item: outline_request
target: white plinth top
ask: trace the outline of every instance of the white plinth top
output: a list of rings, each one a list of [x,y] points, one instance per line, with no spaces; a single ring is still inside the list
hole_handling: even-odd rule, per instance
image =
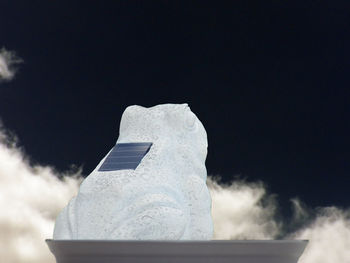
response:
[[[110,263],[114,262],[127,263],[193,263],[262,263],[296,263],[307,245],[307,241],[303,240],[247,240],[243,241],[231,240],[195,241],[132,241],[127,240],[123,241],[103,240],[46,240],[51,251],[55,256],[58,263],[77,263],[81,262],[88,263]]]

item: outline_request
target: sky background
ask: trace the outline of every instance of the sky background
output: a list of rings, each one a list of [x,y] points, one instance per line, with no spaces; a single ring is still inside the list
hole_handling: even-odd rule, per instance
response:
[[[68,170],[71,165],[83,166],[83,175],[88,175],[117,140],[120,119],[125,107],[135,104],[148,107],[164,103],[188,103],[207,129],[209,146],[206,165],[209,175],[220,175],[225,183],[240,177],[250,182],[263,181],[270,193],[277,194],[282,213],[290,214],[289,199],[297,197],[311,207],[325,206],[350,207],[348,178],[350,173],[349,151],[350,75],[350,4],[346,1],[263,1],[234,1],[217,3],[198,1],[0,1],[0,46],[15,52],[22,61],[12,82],[4,80],[0,83],[0,117],[5,127],[19,138],[18,145],[23,148],[33,164],[50,165],[61,171]]]

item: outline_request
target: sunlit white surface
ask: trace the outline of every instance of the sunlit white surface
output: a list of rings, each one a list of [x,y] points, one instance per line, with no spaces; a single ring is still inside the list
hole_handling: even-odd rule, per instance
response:
[[[116,143],[153,142],[152,147],[135,170],[98,171],[105,158],[100,163],[92,173],[85,179],[80,188],[78,194],[60,214],[55,222],[54,239],[88,239],[151,240],[207,240],[213,237],[213,225],[211,215],[211,199],[206,183],[207,174],[205,164],[207,152],[207,136],[203,125],[186,104],[164,104],[148,108],[137,106],[130,106],[124,112],[121,120],[119,137]]]

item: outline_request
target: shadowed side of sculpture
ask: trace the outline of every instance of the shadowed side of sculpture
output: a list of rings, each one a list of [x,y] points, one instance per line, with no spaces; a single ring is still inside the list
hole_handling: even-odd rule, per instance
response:
[[[212,238],[213,232],[213,225],[211,215],[211,199],[206,184],[207,175],[205,165],[207,150],[207,135],[202,124],[186,104],[165,104],[147,108],[136,106],[130,106],[123,113],[117,145],[140,143],[153,143],[135,167],[127,167],[127,169],[108,169],[103,168],[107,157],[114,154],[115,148],[111,150],[95,169],[84,181],[81,186],[78,194],[60,214],[57,218],[54,233],[54,239],[131,239],[135,240],[150,239],[162,239],[175,240],[188,239],[207,240]]]

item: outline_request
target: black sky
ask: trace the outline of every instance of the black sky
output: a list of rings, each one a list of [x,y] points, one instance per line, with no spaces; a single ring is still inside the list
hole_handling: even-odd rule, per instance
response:
[[[6,127],[19,136],[20,143],[35,163],[52,165],[61,170],[68,169],[71,164],[84,165],[84,174],[88,175],[117,140],[120,117],[126,106],[134,104],[149,106],[164,103],[188,103],[207,129],[209,144],[207,167],[209,174],[222,176],[226,182],[238,175],[250,181],[263,180],[269,187],[269,191],[278,194],[282,203],[297,195],[310,206],[336,205],[349,208],[350,142],[349,108],[350,89],[350,4],[346,1],[244,1],[191,1],[0,1],[0,46],[15,51],[24,61],[14,81],[0,84],[0,116]]]

